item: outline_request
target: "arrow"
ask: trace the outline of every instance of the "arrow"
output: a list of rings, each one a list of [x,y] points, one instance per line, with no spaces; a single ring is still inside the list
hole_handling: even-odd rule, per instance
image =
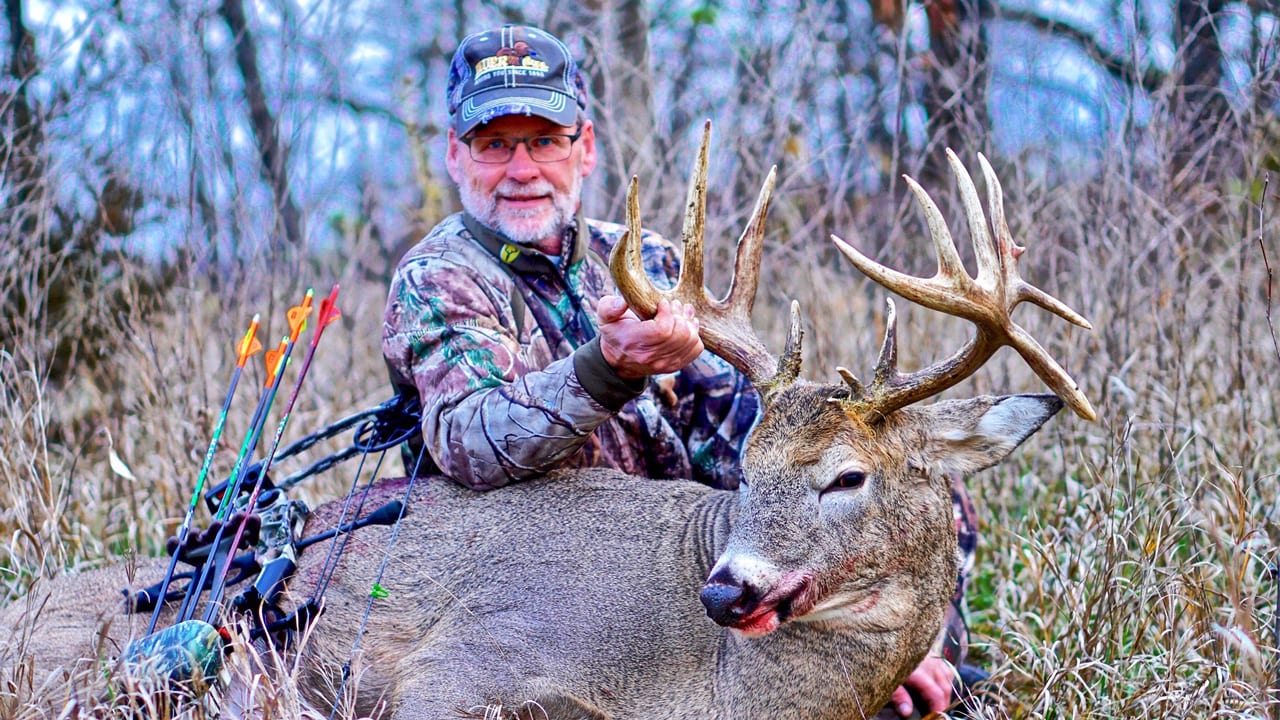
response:
[[[336,283],[330,293],[321,303],[317,325],[310,346],[272,440],[246,505],[247,512],[251,513],[255,507],[265,479],[288,422],[304,381],[315,356],[319,341],[324,329],[340,317],[335,305],[339,287]],[[229,563],[224,563],[216,576],[210,592],[210,600],[204,618],[206,622],[213,622],[225,591]],[[309,288],[303,305],[290,310],[289,317],[291,332],[289,347],[293,346],[305,325],[305,321],[310,312],[313,293]],[[238,526],[231,543],[232,553],[238,546],[248,523],[248,513]]]
[[[222,499],[219,504],[215,519],[224,519],[230,515],[232,502],[239,484],[238,480],[244,472],[261,436],[269,408],[274,401],[287,360],[311,310],[313,291],[309,289],[300,305],[290,308],[287,315],[291,330],[290,335],[283,338],[278,349],[265,352],[267,375],[263,392],[250,423],[250,431],[242,444]],[[210,556],[202,569],[198,584],[188,585],[188,593],[179,611],[178,621],[191,619],[194,614],[196,603],[208,577],[211,567],[216,566],[214,577],[221,577],[224,581],[236,548],[232,547],[224,551],[221,545],[228,522],[219,527],[210,547]],[[253,513],[251,505],[246,512]]]
[[[237,362],[228,391],[225,397],[201,468],[198,475],[197,482],[178,534],[178,542],[161,585],[159,597],[164,597],[172,580],[180,551],[189,534],[199,498],[224,428],[228,412],[244,367],[248,358],[262,349],[261,344],[256,338],[261,316],[255,313],[247,331],[237,346]],[[162,603],[157,603],[145,633],[149,635],[154,632],[162,607]]]

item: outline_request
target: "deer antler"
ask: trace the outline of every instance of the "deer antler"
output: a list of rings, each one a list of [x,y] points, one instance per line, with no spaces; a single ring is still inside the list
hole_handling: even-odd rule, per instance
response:
[[[977,334],[950,358],[906,376],[897,371],[896,323],[893,301],[889,300],[885,335],[872,384],[867,388],[845,368],[837,368],[853,393],[844,403],[865,419],[873,420],[905,406],[941,392],[975,373],[1002,344],[1014,347],[1041,379],[1083,419],[1096,420],[1096,413],[1076,383],[1030,334],[1010,319],[1015,305],[1027,300],[1083,328],[1093,329],[1089,322],[1065,304],[1023,280],[1018,274],[1017,259],[1026,249],[1014,243],[1005,219],[1001,186],[987,160],[979,153],[979,161],[987,184],[990,215],[995,234],[994,245],[972,179],[955,154],[947,148],[947,158],[958,183],[971,232],[978,266],[977,278],[970,277],[963,266],[942,215],[928,194],[911,177],[904,178],[921,205],[937,252],[939,269],[932,278],[917,278],[879,265],[833,234],[837,247],[866,275],[893,292],[926,307],[970,320],[977,326]]]
[[[776,168],[771,169],[760,192],[749,222],[738,241],[733,280],[723,300],[711,299],[704,286],[704,237],[709,145],[711,125],[709,121],[705,125],[701,147],[690,178],[682,236],[684,255],[679,281],[674,289],[665,292],[657,289],[646,275],[641,262],[641,227],[637,179],[633,177],[628,190],[627,231],[610,255],[610,269],[621,294],[636,313],[645,319],[654,316],[660,299],[677,300],[693,306],[700,323],[700,336],[707,348],[744,373],[765,399],[798,377],[801,359],[798,304],[792,303],[790,328],[782,358],[775,359],[752,329],[750,319],[758,284],[763,245],[765,219],[776,175]]]

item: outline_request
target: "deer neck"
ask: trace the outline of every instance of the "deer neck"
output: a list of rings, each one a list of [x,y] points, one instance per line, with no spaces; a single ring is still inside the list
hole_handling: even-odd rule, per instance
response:
[[[738,493],[731,491],[713,491],[702,496],[695,504],[687,519],[682,544],[691,561],[692,570],[698,578],[704,579],[709,576],[711,569],[727,544],[730,529],[737,514]]]

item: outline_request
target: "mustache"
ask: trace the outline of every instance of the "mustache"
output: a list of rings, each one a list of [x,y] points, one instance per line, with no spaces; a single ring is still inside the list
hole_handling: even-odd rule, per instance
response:
[[[495,195],[515,199],[521,199],[541,197],[554,195],[554,188],[548,180],[541,179],[526,183],[522,183],[511,179],[504,179],[495,189]]]

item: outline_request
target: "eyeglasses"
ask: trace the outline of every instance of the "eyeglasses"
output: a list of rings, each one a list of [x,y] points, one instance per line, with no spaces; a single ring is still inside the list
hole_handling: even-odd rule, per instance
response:
[[[464,139],[473,160],[485,164],[501,164],[510,161],[514,154],[517,146],[523,144],[532,160],[539,163],[547,163],[563,161],[570,156],[572,145],[583,134],[580,126],[574,134],[550,134],[527,137],[480,136]]]

